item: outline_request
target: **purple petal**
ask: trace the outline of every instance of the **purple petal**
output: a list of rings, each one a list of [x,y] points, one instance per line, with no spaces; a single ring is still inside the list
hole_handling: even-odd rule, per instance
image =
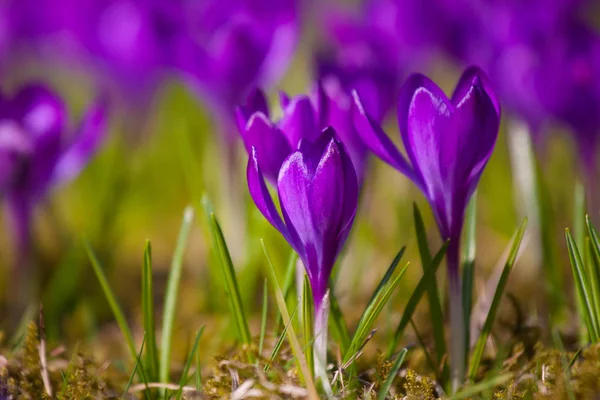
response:
[[[283,111],[283,118],[278,122],[279,127],[286,135],[293,149],[296,149],[301,139],[306,139],[310,141],[316,140],[320,134],[320,130],[317,125],[316,112],[309,98],[305,96],[297,96],[290,100],[288,105]]]
[[[291,147],[282,131],[268,120],[267,116],[259,111],[250,117],[250,119],[242,132],[242,138],[249,154],[255,154],[259,164],[267,179],[275,184],[281,166],[284,160],[292,151]]]
[[[398,108],[398,119],[403,142],[407,153],[415,172],[415,176],[425,195],[431,201],[443,235],[447,236],[450,229],[454,192],[454,172],[457,161],[457,139],[451,128],[451,118],[454,107],[441,89],[425,76],[420,74],[414,74],[407,79],[400,92]]]
[[[76,132],[74,140],[61,155],[55,168],[53,180],[57,183],[66,182],[76,177],[81,171],[103,141],[107,132],[106,103],[105,99],[99,99],[89,108],[86,114],[83,118]]]
[[[251,91],[249,95],[248,95],[244,104],[236,108],[236,120],[239,132],[243,132],[250,118],[254,113],[259,112],[263,113],[268,119],[269,115],[269,110],[267,100],[262,90],[256,88]]]
[[[336,258],[347,235],[356,210],[358,191],[354,170],[342,144],[333,137],[335,132],[330,128],[324,132],[317,142],[313,143],[303,140],[299,149],[287,158],[282,167],[278,180],[279,198],[287,227],[293,227],[303,250],[302,257],[316,297],[324,293]]]
[[[356,92],[353,92],[353,109],[352,111],[353,121],[357,131],[362,140],[372,152],[384,161],[411,179],[415,181],[413,171],[411,167],[404,158],[394,144],[382,129],[379,124],[372,119],[366,112]]]
[[[29,135],[14,121],[8,120],[0,121],[0,195],[13,185],[17,183],[23,173],[27,161],[33,150],[33,142]]]
[[[351,159],[357,174],[362,176],[366,155],[366,147],[357,132],[352,119],[352,99],[343,89],[339,81],[333,78],[326,78],[323,83],[318,85],[317,94],[322,129],[328,126],[333,127],[338,137],[342,142]]]
[[[287,239],[288,237],[288,231],[281,218],[274,204],[266,184],[256,156],[256,152],[252,148],[252,152],[248,162],[247,171],[247,178],[249,190],[255,204],[259,210],[272,225]]]

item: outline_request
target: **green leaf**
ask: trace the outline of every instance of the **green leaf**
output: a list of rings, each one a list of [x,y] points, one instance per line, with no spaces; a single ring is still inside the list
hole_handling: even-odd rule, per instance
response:
[[[403,334],[406,327],[409,323],[420,300],[437,271],[446,252],[448,245],[448,241],[446,241],[434,257],[430,266],[423,275],[409,299],[405,307],[403,315],[388,348],[387,354],[388,358],[392,356]]]
[[[312,344],[314,335],[313,328],[313,295],[308,277],[305,273],[303,282],[302,305],[302,318],[304,341],[304,349],[309,370],[311,374],[314,374],[314,361],[313,346]]]
[[[127,322],[124,314],[112,290],[96,256],[88,242],[84,241],[85,247],[95,273],[107,300],[117,323],[124,337],[127,346],[134,361],[137,357],[137,353],[132,334]]]
[[[183,265],[183,259],[185,252],[189,235],[194,219],[194,213],[193,208],[187,207],[184,212],[184,216],[178,237],[175,251],[172,260],[165,295],[162,326],[162,335],[160,353],[160,361],[159,378],[161,382],[168,383],[170,379],[169,375],[171,358],[172,340],[173,329],[176,311],[177,298]]]
[[[184,385],[186,384],[188,377],[189,370],[192,362],[195,358],[197,351],[200,339],[204,330],[204,326],[202,326],[197,333],[194,342],[193,346],[189,355],[186,361],[179,384],[179,388],[176,394],[176,399],[180,400],[182,395]]]
[[[344,363],[348,362],[359,350],[362,346],[364,341],[370,333],[373,324],[379,315],[406,271],[408,264],[400,271],[396,277],[392,279],[394,272],[398,265],[405,251],[405,247],[403,247],[396,256],[377,287],[367,305],[358,323],[357,327],[350,344],[343,358]]]
[[[390,371],[384,383],[380,389],[377,400],[385,400],[386,397],[399,371],[407,353],[407,349],[405,347],[399,354]]]
[[[220,255],[221,266],[226,290],[231,312],[237,327],[239,340],[244,344],[251,345],[251,336],[242,302],[234,266],[221,229],[214,213],[210,213],[210,221],[213,233],[213,238],[215,243],[215,247]]]
[[[263,349],[264,341],[266,332],[266,328],[268,309],[268,287],[267,280],[265,277],[263,287],[263,304],[261,318],[261,327],[259,339],[259,346],[258,353],[261,357]]]
[[[158,380],[159,363],[156,338],[155,329],[155,324],[154,315],[155,315],[152,273],[152,263],[151,246],[150,241],[147,241],[145,246],[142,273],[142,304],[143,324],[146,335],[147,342],[146,355],[146,367],[149,373],[149,377],[150,381],[154,381]]]
[[[482,358],[486,343],[492,328],[501,299],[511,271],[515,262],[525,231],[527,223],[527,218],[522,224],[516,232],[513,239],[511,248],[506,262],[496,288],[489,311],[480,334],[473,350],[468,373],[469,379],[474,380],[476,376]]]
[[[588,333],[592,342],[596,343],[598,341],[599,335],[597,315],[595,315],[591,290],[589,286],[587,272],[585,267],[582,262],[580,254],[576,244],[569,230],[566,228],[566,237],[569,256],[575,281],[576,289],[579,301],[580,301],[583,309],[582,311],[585,322],[588,329]]]
[[[439,363],[443,360],[446,353],[446,344],[444,336],[444,324],[442,308],[438,288],[436,276],[434,275],[427,285],[427,289],[429,304],[431,321],[437,356],[437,362]],[[424,274],[427,272],[427,268],[431,268],[431,255],[427,241],[426,232],[421,213],[416,203],[413,203],[413,209],[416,235]]]
[[[310,398],[318,399],[319,398],[314,381],[310,372],[300,344],[292,326],[290,317],[283,294],[280,289],[272,262],[263,240],[261,238],[261,244],[267,261],[268,273],[271,279],[271,282],[275,290],[275,295],[278,306],[284,322],[289,327],[286,331],[294,356],[298,365],[298,369],[307,387],[308,393]]]

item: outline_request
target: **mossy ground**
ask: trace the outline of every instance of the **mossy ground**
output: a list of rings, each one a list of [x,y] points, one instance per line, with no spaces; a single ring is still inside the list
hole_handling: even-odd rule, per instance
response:
[[[145,385],[139,382],[129,386],[129,393],[124,396],[133,368],[112,360],[94,360],[79,346],[40,349],[43,343],[37,324],[31,322],[19,346],[15,350],[2,352],[0,358],[0,399],[52,399],[155,398],[159,393],[157,388],[145,392]],[[542,346],[539,342],[534,344],[515,340],[503,351],[495,351],[496,359],[488,357],[482,365],[477,381],[466,385],[474,390],[479,386],[485,389],[464,398],[515,399],[594,399],[600,392],[600,345],[589,346],[578,351],[563,351]],[[182,392],[183,399],[228,398],[269,398],[273,399],[306,398],[308,393],[299,377],[291,350],[284,344],[274,360],[258,357],[256,348],[247,346],[236,348],[212,359],[211,363],[203,366],[201,377],[191,379]],[[411,349],[388,394],[388,398],[410,400],[447,398],[434,379],[435,375],[427,366],[423,348],[416,347]],[[381,386],[391,371],[391,362],[376,354],[357,359],[359,376],[349,381],[347,371],[338,372],[334,385],[336,397],[346,399],[376,399]],[[337,366],[330,364],[330,380],[336,375]],[[257,362],[248,362],[250,354]],[[171,389],[177,389],[179,385],[170,385]]]

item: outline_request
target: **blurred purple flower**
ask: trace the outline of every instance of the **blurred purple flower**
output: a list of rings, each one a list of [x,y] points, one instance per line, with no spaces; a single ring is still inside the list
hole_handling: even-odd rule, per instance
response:
[[[24,61],[19,57],[35,58],[61,66],[74,67],[93,72],[98,85],[105,91],[109,88],[125,100],[126,107],[147,106],[158,84],[167,65],[172,61],[174,40],[184,29],[183,11],[178,1],[152,0],[145,1],[137,0],[65,0],[61,1],[45,0],[12,0],[9,7],[13,31],[11,50],[16,53],[16,62]]]
[[[421,74],[409,76],[401,89],[398,104],[398,121],[402,139],[410,165],[381,128],[366,112],[355,92],[356,111],[355,116],[356,127],[367,145],[376,155],[408,177],[419,187],[430,203],[442,238],[450,240],[446,256],[449,280],[453,339],[453,351],[452,363],[463,363],[459,358],[465,356],[462,349],[455,346],[464,346],[464,338],[459,267],[460,238],[464,221],[465,209],[494,148],[500,124],[500,107],[482,71],[473,66],[464,72],[450,100],[433,81]],[[461,367],[453,367],[453,378],[463,379]]]
[[[290,62],[295,49],[299,33],[299,4],[297,0],[269,1],[258,2],[247,0],[240,0],[227,2],[213,0],[196,4],[201,8],[193,11],[198,17],[192,28],[192,34],[179,37],[174,62],[189,84],[213,111],[224,134],[229,135],[233,134],[234,118],[234,109],[254,87],[270,86],[279,80]]]
[[[351,97],[343,91],[338,82],[332,78],[322,83],[317,83],[312,96],[300,95],[290,98],[284,93],[280,93],[280,100],[283,111],[283,117],[277,122],[271,120],[266,98],[260,90],[253,91],[247,99],[246,104],[236,109],[236,121],[247,151],[252,155],[252,147],[257,149],[265,176],[272,182],[276,182],[280,168],[285,158],[297,149],[301,140],[315,141],[322,130],[330,126],[334,128],[338,139],[342,141],[351,159],[360,182],[363,173],[366,156],[366,150],[352,122]]]
[[[395,44],[372,20],[359,18],[347,13],[333,12],[325,15],[325,45],[316,53],[316,73],[318,78],[324,82],[334,81],[349,95],[353,89],[357,91],[370,115],[379,121],[383,119],[394,103],[396,94],[400,84],[400,78],[402,70],[400,60],[400,51]]]
[[[43,198],[51,187],[74,178],[82,169],[101,143],[106,130],[105,101],[97,101],[89,108],[76,129],[69,129],[67,111],[63,101],[59,96],[41,84],[29,84],[20,88],[14,96],[0,98],[0,190],[0,194],[7,199],[16,238],[21,253],[27,250],[30,238],[29,233],[32,207]]]
[[[321,309],[321,303],[327,291],[331,271],[353,224],[358,202],[358,186],[355,171],[342,143],[337,140],[333,128],[328,128],[319,135],[319,130],[315,128],[314,141],[302,138],[297,150],[286,157],[277,175],[277,187],[282,219],[269,193],[263,174],[260,148],[252,147],[252,151],[248,164],[247,177],[250,193],[257,207],[265,217],[284,237],[299,255],[305,267],[311,284],[316,312]]]

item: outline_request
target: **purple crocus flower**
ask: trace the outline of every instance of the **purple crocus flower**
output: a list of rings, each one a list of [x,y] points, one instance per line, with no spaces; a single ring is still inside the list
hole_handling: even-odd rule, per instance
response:
[[[191,28],[191,34],[179,37],[174,60],[174,64],[197,94],[216,115],[219,126],[228,140],[232,139],[234,123],[234,109],[254,87],[269,86],[278,81],[290,62],[295,49],[299,32],[299,6],[296,0],[272,1],[257,2],[248,0],[240,0],[228,2],[213,0],[197,4],[198,9],[193,10],[197,17]]]
[[[270,114],[266,99],[262,91],[258,90],[253,91],[248,97],[245,105],[237,108],[236,113],[237,124],[248,153],[251,154],[253,146],[260,150],[261,164],[266,177],[272,182],[276,182],[280,167],[286,157],[298,148],[299,144],[303,138],[313,142],[320,135],[320,131],[329,126],[333,127],[339,140],[343,143],[351,159],[360,181],[363,173],[366,156],[366,150],[352,122],[352,102],[351,98],[334,78],[330,77],[326,81],[317,83],[312,96],[301,95],[290,97],[284,93],[280,93],[280,100],[283,111],[283,116],[278,122],[271,121]]]
[[[326,352],[326,335],[328,308],[327,291],[331,271],[352,227],[358,203],[358,187],[356,175],[350,159],[342,143],[337,140],[333,128],[327,128],[320,134],[318,128],[314,134],[315,140],[301,139],[297,150],[286,157],[277,174],[277,188],[282,217],[278,212],[267,187],[262,167],[262,148],[252,147],[252,152],[248,163],[247,178],[250,193],[257,207],[269,222],[279,231],[298,254],[304,265],[312,288],[315,313],[315,355],[319,366],[324,365]]]
[[[367,146],[380,158],[410,178],[422,191],[430,203],[442,238],[450,240],[447,252],[447,262],[451,308],[451,330],[453,337],[452,355],[451,359],[454,382],[462,380],[464,376],[464,327],[459,269],[460,239],[466,206],[477,185],[484,168],[492,153],[498,133],[500,121],[500,106],[482,71],[474,66],[464,72],[451,98],[447,97],[437,85],[424,75],[416,74],[409,77],[401,88],[398,103],[398,121],[402,139],[410,164],[374,120],[366,113],[359,97],[355,94],[356,113],[355,120],[357,128]]]
[[[62,99],[44,85],[31,83],[22,87],[12,96],[0,96],[0,193],[7,201],[20,257],[24,257],[29,249],[31,216],[33,206],[45,196],[50,188],[74,178],[82,169],[101,143],[105,133],[105,105],[103,100],[97,101],[89,108],[79,124],[74,130],[69,127],[66,107]]]

